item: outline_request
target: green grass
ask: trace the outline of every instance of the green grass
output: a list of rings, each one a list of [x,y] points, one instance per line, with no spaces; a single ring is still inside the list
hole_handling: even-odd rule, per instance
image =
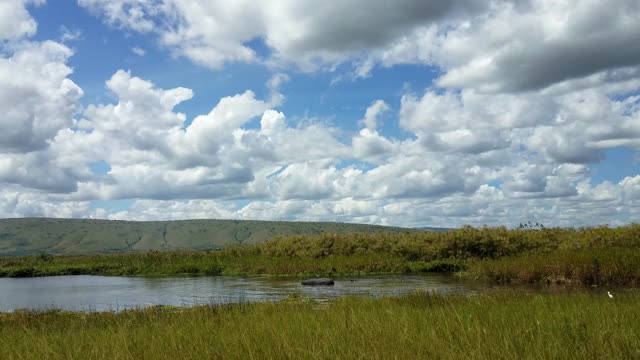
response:
[[[176,274],[241,275],[335,275],[385,273],[435,272],[459,272],[461,276],[501,283],[574,283],[586,285],[617,285],[624,286],[640,284],[640,224],[620,228],[513,230],[502,228],[466,228],[444,232],[360,233],[278,237],[252,246],[231,246],[215,251],[155,251],[143,253],[70,256],[56,256],[46,255],[10,258],[0,258],[0,276],[18,277],[77,274],[112,275],[172,275]]]
[[[636,292],[616,293],[613,300],[603,294],[543,295],[529,295],[508,292],[473,296],[442,296],[422,293],[400,298],[367,299],[363,298],[344,298],[328,304],[297,300],[274,303],[245,304],[201,307],[188,309],[158,308],[118,313],[19,312],[0,315],[0,351],[3,359],[266,359],[274,358],[309,359],[634,359],[640,358],[640,295]]]

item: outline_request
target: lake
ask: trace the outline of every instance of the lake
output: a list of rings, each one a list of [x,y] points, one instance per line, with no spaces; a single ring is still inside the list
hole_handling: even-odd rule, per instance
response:
[[[323,286],[317,287],[301,286],[301,278],[263,277],[206,276],[192,277],[118,277],[96,276],[65,276],[30,278],[0,278],[0,311],[12,311],[18,309],[60,309],[78,311],[115,311],[159,305],[188,306],[211,304],[267,301],[276,301],[292,295],[300,295],[317,300],[330,299],[342,296],[355,295],[372,296],[376,297],[409,294],[419,289],[441,293],[461,293],[465,294],[488,290],[487,286],[462,281],[451,275],[441,274],[428,274],[406,276],[400,275],[335,278],[336,282],[334,286]]]

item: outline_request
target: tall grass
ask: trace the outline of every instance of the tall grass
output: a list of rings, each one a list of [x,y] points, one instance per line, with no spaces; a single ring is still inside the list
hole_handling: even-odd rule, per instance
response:
[[[92,275],[173,275],[177,274],[228,275],[253,275],[268,274],[272,275],[349,274],[398,273],[412,272],[437,267],[440,263],[409,262],[399,257],[382,254],[374,254],[358,256],[334,256],[321,259],[312,259],[301,257],[272,257],[263,255],[245,254],[241,256],[231,255],[227,252],[187,251],[157,252],[141,253],[143,254],[120,254],[53,257],[45,260],[35,257],[0,259],[0,276],[9,277],[26,277],[87,274]]]
[[[327,305],[310,302],[286,301],[279,303],[241,304],[180,309],[162,308],[114,313],[19,312],[11,314],[0,314],[0,353],[3,359],[259,359],[279,358],[302,359],[540,359],[640,359],[640,296],[636,291],[609,299],[605,294],[543,295],[525,295],[514,293],[472,296],[441,296],[423,293],[401,298],[368,299],[364,298],[343,298]]]
[[[495,258],[533,252],[544,253],[557,250],[576,250],[588,248],[601,248],[622,247],[640,250],[640,225],[631,225],[626,227],[614,228],[602,227],[594,228],[564,229],[560,228],[531,230],[527,229],[510,230],[503,227],[489,228],[474,228],[469,226],[445,232],[423,232],[360,234],[324,234],[316,236],[293,236],[276,238],[249,248],[240,249],[245,251],[272,256],[322,258],[334,255],[342,255],[346,256],[376,253],[392,254],[413,261],[430,261],[438,259],[474,259]]]
[[[530,284],[539,283],[556,284],[575,283],[586,285],[640,286],[640,251],[623,248],[592,248],[577,250],[560,250],[547,254],[533,254],[480,261],[469,263],[468,268],[464,275],[471,278],[487,279],[495,283],[507,283]]]
[[[24,277],[37,276],[94,274],[111,275],[172,274],[189,273],[196,274],[219,275],[222,271],[217,257],[208,251],[185,251],[165,252],[153,251],[145,253],[96,255],[68,256],[37,256],[14,258],[6,258],[0,259],[0,276]]]

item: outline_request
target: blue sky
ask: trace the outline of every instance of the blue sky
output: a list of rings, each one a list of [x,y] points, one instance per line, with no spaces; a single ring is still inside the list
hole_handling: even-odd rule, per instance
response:
[[[635,221],[640,211],[640,51],[630,51],[640,40],[640,7],[633,1],[618,0],[608,5],[584,2],[571,12],[552,1],[488,2],[400,0],[392,6],[360,0],[309,2],[303,8],[285,0],[272,3],[162,0],[80,0],[76,1],[10,0],[0,28],[0,111],[8,115],[0,122],[4,135],[0,140],[0,215],[6,217],[41,216],[150,220],[154,219],[221,218],[344,221],[405,226],[516,225],[530,220],[558,226],[621,225]]]

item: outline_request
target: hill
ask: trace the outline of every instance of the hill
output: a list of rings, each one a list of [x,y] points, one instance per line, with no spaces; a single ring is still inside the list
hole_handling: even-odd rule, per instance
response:
[[[453,230],[453,228],[437,227],[419,227],[413,229],[427,231],[441,232]]]
[[[147,222],[79,219],[21,218],[17,219],[0,219],[0,256],[18,256],[44,253],[57,254],[89,254],[181,249],[218,249],[228,245],[255,244],[280,235],[361,232],[359,233],[413,231],[403,228],[356,224],[325,222],[294,222],[272,221],[218,220],[151,221]]]

